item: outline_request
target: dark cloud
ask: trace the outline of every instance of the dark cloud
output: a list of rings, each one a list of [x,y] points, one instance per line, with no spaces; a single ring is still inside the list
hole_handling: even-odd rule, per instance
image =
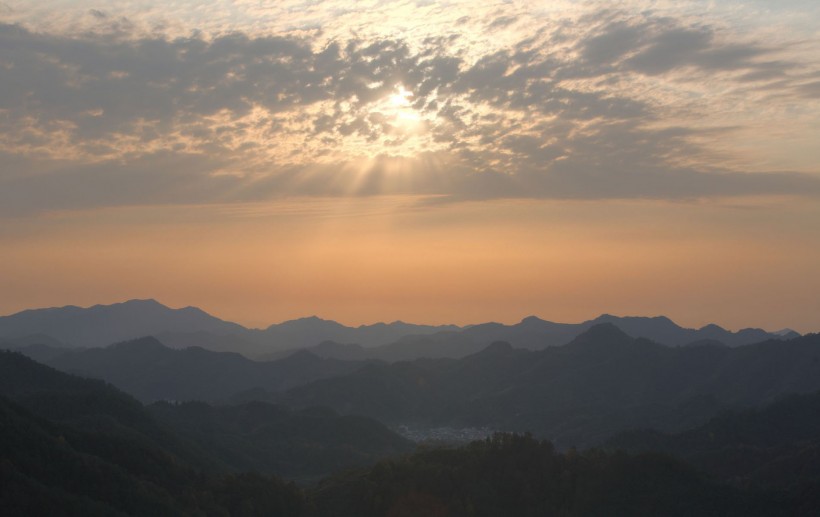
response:
[[[820,81],[814,81],[806,84],[802,84],[796,87],[797,91],[803,96],[809,98],[816,99],[820,99]]]
[[[499,16],[489,23],[489,28],[492,29],[503,28],[513,24],[519,19],[515,16]]]
[[[0,215],[26,214],[49,211],[76,210],[109,206],[202,203],[235,200],[239,181],[234,177],[208,174],[222,165],[217,158],[181,153],[161,152],[146,155],[127,161],[103,161],[93,164],[67,164],[51,161],[17,159],[19,165],[24,167],[30,172],[24,175],[0,176]],[[0,155],[4,163],[11,157]]]
[[[705,30],[673,29],[661,33],[651,39],[648,45],[624,63],[629,68],[647,74],[660,74],[679,67],[692,64],[701,54],[709,49],[713,34]]]
[[[713,28],[701,26],[685,26],[668,19],[643,19],[637,22],[617,19],[607,23],[579,41],[578,51],[586,67],[581,70],[593,75],[608,71],[627,71],[650,75],[658,75],[684,68],[713,72],[743,70],[747,71],[740,81],[763,80],[775,75],[782,75],[796,67],[794,63],[759,59],[782,49],[766,47],[755,43],[735,43],[721,41]]]
[[[623,56],[637,48],[641,42],[645,27],[630,26],[624,23],[616,23],[609,26],[603,31],[588,38],[581,42],[580,51],[582,58],[588,63],[596,65],[608,65],[620,60]]]

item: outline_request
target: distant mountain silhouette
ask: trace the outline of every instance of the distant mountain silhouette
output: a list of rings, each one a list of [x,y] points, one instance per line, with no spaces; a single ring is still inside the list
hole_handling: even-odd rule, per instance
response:
[[[260,359],[280,358],[299,349],[314,347],[327,342],[351,344],[347,347],[323,345],[314,351],[320,357],[342,359],[377,359],[389,362],[422,358],[459,358],[477,352],[495,341],[507,341],[517,348],[536,350],[563,345],[596,324],[612,322],[632,337],[644,337],[665,345],[678,346],[692,343],[719,342],[733,347],[771,339],[789,339],[799,335],[787,329],[772,334],[760,329],[744,329],[738,332],[730,332],[716,325],[707,325],[700,329],[684,329],[665,317],[621,317],[606,315],[578,324],[554,323],[531,316],[516,324],[484,323],[463,328],[453,325],[434,326],[409,324],[400,321],[350,327],[314,316],[274,324],[264,329],[251,329],[213,317],[198,308],[171,309],[153,300],[132,300],[122,303],[81,308],[70,306],[59,308],[29,310],[0,318],[0,348],[18,348],[29,344],[68,345],[79,347],[98,347],[150,335],[172,348],[202,347],[214,351],[229,351]],[[365,350],[356,350],[352,345],[360,346]]]
[[[290,356],[301,351],[305,351],[322,358],[332,358],[340,360],[361,361],[375,358],[374,348],[366,348],[357,344],[345,344],[327,340],[316,345],[307,347],[300,349],[292,349],[266,354],[257,358],[261,360],[275,360]]]
[[[257,362],[233,352],[213,352],[197,347],[180,350],[170,349],[154,338],[148,337],[116,344],[108,347],[47,353],[42,346],[33,349],[29,347],[22,349],[23,353],[34,352],[33,356],[41,358],[44,363],[63,371],[104,380],[145,402],[161,400],[178,400],[225,401],[230,394],[253,388],[260,388],[274,392],[280,391],[318,379],[350,373],[360,367],[361,363],[320,358],[306,351],[276,361]]]
[[[108,345],[112,343],[163,332],[187,332],[202,331],[225,334],[244,331],[243,327],[214,317],[197,308],[170,309],[154,300],[132,300],[110,305],[98,305],[87,308],[71,306],[56,308],[28,310],[10,316],[0,317],[0,338],[18,338],[40,334],[70,345],[96,347]]]
[[[796,332],[786,329],[777,333],[769,333],[759,329],[745,329],[735,333],[726,330],[716,325],[707,325],[700,329],[687,329],[679,326],[666,317],[622,317],[604,315],[579,324],[556,323],[543,320],[533,316],[525,318],[518,324],[508,325],[497,323],[488,323],[472,326],[456,332],[443,332],[421,336],[409,335],[393,343],[371,350],[371,357],[387,361],[410,360],[422,357],[435,358],[458,358],[475,353],[495,341],[506,341],[518,348],[537,350],[566,344],[585,331],[600,323],[612,323],[632,337],[643,337],[667,346],[679,346],[700,342],[717,342],[730,346],[746,345],[769,339],[789,339],[800,336]]]
[[[216,351],[233,351],[249,356],[263,356],[316,345],[324,341],[358,344],[371,347],[395,341],[408,334],[424,334],[459,329],[453,325],[431,326],[410,324],[399,321],[349,327],[313,316],[272,325],[265,329],[249,329],[237,324],[216,318],[195,307],[172,309],[154,300],[131,300],[121,303],[83,308],[74,306],[26,310],[13,315],[0,317],[0,348],[18,348],[29,344],[66,345],[81,347],[100,347],[145,336],[155,336],[173,348],[201,347]]]
[[[497,344],[484,351],[457,360],[443,359],[370,365],[349,375],[317,381],[288,391],[278,399],[295,406],[328,405],[343,413],[368,415],[390,422],[413,422],[441,425],[487,426],[504,430],[533,431],[564,446],[592,444],[617,431],[638,426],[673,431],[700,425],[722,408],[757,406],[789,392],[810,392],[820,389],[820,335],[810,335],[785,341],[773,340],[737,348],[711,345],[669,348],[643,338],[633,339],[611,324],[598,324],[566,345],[533,352]]]
[[[229,333],[217,333],[209,331],[187,332],[163,332],[155,335],[170,347],[181,348],[192,346],[199,346],[216,351],[234,351],[250,357],[263,360],[278,359],[301,349],[314,347],[326,342],[348,343],[367,348],[393,342],[408,334],[423,335],[439,332],[458,330],[456,325],[431,326],[410,324],[402,322],[382,323],[349,327],[334,321],[312,316],[271,325],[265,329],[244,329]],[[326,346],[324,350],[316,349],[317,355],[324,357],[340,359],[350,359],[351,348],[330,350]],[[372,354],[359,354],[358,359],[375,358]]]
[[[457,330],[459,326],[451,325],[433,326],[410,324],[399,321],[388,323],[378,323],[371,325],[363,325],[356,327],[347,327],[334,321],[326,320],[313,316],[272,325],[259,333],[255,339],[259,343],[266,343],[270,350],[280,350],[290,348],[303,348],[319,344],[325,341],[333,341],[339,343],[354,343],[366,347],[372,347],[392,342],[408,334],[427,334],[436,332]]]
[[[716,341],[731,347],[761,342],[768,339],[792,339],[800,335],[788,328],[774,333],[767,332],[758,328],[746,328],[734,333],[714,324],[710,324],[698,329],[689,329],[680,327],[668,318],[663,316],[655,317],[620,317],[604,314],[581,325],[586,326],[602,323],[613,323],[628,334],[634,337],[644,337],[662,344],[673,346],[679,346],[702,341]]]

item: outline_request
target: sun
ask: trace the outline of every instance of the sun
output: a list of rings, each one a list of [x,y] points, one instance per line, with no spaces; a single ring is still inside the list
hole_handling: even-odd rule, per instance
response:
[[[362,156],[378,156],[411,157],[441,149],[442,143],[434,140],[436,124],[435,113],[426,108],[426,96],[417,96],[411,89],[400,83],[395,83],[385,89],[383,84],[373,84],[370,88],[384,88],[383,94],[356,112],[360,121],[367,129],[366,136],[355,131],[344,135],[344,142]]]
[[[397,85],[396,92],[389,97],[389,101],[391,105],[395,108],[402,108],[409,107],[411,103],[409,99],[413,97],[413,93],[410,91],[405,89],[404,85]]]
[[[394,92],[387,98],[383,108],[385,112],[392,120],[395,127],[401,131],[408,132],[416,132],[420,129],[421,115],[412,105],[413,92],[405,88],[403,85],[399,84],[395,88]]]

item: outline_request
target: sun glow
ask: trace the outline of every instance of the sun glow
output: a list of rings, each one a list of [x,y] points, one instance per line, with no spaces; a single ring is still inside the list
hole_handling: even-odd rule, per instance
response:
[[[404,85],[398,85],[396,92],[389,97],[390,104],[394,107],[398,108],[402,108],[409,107],[411,103],[410,100],[413,96],[412,92],[405,89]]]
[[[407,89],[401,84],[396,87],[394,93],[387,98],[386,102],[382,107],[384,114],[390,118],[392,125],[399,133],[410,134],[419,134],[423,128],[423,119],[422,115],[412,104],[411,100],[414,96],[413,92]]]

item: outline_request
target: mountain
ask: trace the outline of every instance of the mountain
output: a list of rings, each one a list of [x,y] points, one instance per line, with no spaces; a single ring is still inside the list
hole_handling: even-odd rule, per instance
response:
[[[29,344],[24,346],[14,348],[10,348],[7,350],[18,352],[40,363],[45,363],[67,353],[83,349],[69,348],[61,346],[54,346],[46,344]]]
[[[515,347],[536,350],[567,344],[583,332],[598,324],[612,323],[632,337],[643,337],[667,346],[680,346],[693,343],[716,342],[730,346],[738,346],[755,343],[769,339],[791,339],[800,335],[788,329],[771,334],[760,329],[745,329],[735,333],[714,325],[707,325],[700,329],[687,329],[679,326],[666,317],[620,317],[609,315],[602,315],[597,318],[577,324],[555,323],[531,316],[514,325],[487,323],[471,326],[459,331],[448,331],[425,335],[407,335],[395,342],[370,350],[370,357],[390,362],[420,358],[460,358],[475,353],[495,341],[507,341]]]
[[[17,353],[0,351],[0,513],[7,515],[224,515],[239,511],[235,501],[242,497],[260,510],[259,514],[298,515],[302,506],[302,494],[278,479],[256,475],[227,475],[213,472],[214,463],[156,422],[137,401],[103,382],[75,377],[37,363]]]
[[[0,512],[4,515],[121,516],[130,515],[235,515],[242,507],[232,502],[239,499],[259,509],[258,515],[300,515],[303,504],[302,495],[296,488],[278,480],[258,475],[220,476],[202,475],[184,466],[161,450],[144,447],[126,438],[115,438],[97,433],[78,431],[70,427],[40,418],[5,398],[0,396],[0,498]]]
[[[372,419],[338,415],[328,409],[314,408],[296,411],[260,403],[215,408],[203,403],[157,403],[147,408],[128,395],[101,381],[77,377],[38,363],[18,353],[2,351],[0,359],[0,514],[14,515],[304,515],[303,491],[269,473],[283,473],[301,480],[315,480],[336,470],[365,465],[391,455],[409,452],[415,446]],[[240,472],[249,469],[263,474]]]
[[[189,400],[212,401],[224,401],[234,393],[255,388],[276,392],[319,379],[350,373],[361,367],[362,363],[321,358],[304,351],[276,361],[257,362],[233,352],[214,352],[197,347],[175,350],[165,346],[155,338],[148,337],[115,344],[107,347],[68,351],[61,354],[45,354],[39,349],[34,350],[45,363],[62,371],[105,380],[144,402],[163,400],[185,401]],[[32,348],[23,348],[22,352],[29,353]]]
[[[327,340],[315,345],[299,349],[290,349],[271,353],[258,357],[259,360],[275,360],[290,356],[301,351],[306,351],[318,357],[332,359],[354,361],[375,360],[378,354],[374,353],[375,348],[366,348],[360,345],[352,343],[350,344],[338,343],[334,341]]]
[[[651,430],[637,430],[621,433],[608,440],[603,446],[609,450],[624,450],[632,453],[652,451],[673,455],[690,463],[718,479],[744,486],[765,486],[797,493],[801,492],[819,494],[820,482],[820,392],[784,397],[762,408],[724,412],[699,427],[675,435]],[[820,497],[816,496],[815,505],[820,502]]]
[[[458,326],[450,325],[434,326],[410,324],[399,321],[388,323],[379,323],[354,327],[348,327],[333,321],[312,316],[272,325],[263,330],[253,331],[250,338],[255,344],[255,348],[247,350],[248,355],[263,358],[275,357],[282,352],[316,346],[324,342],[349,343],[368,348],[393,342],[408,334],[424,335],[440,332],[459,330]],[[343,351],[339,356],[333,355],[329,357],[342,359],[347,357]]]
[[[0,337],[0,349],[15,349],[33,345],[44,345],[56,348],[65,348],[65,345],[59,341],[51,337],[44,334],[27,334],[17,337]]]
[[[733,332],[727,330],[715,324],[710,324],[697,329],[691,329],[680,327],[668,318],[662,316],[656,317],[619,317],[605,314],[582,324],[583,328],[602,323],[612,323],[628,334],[635,337],[642,337],[671,346],[681,346],[697,342],[716,341],[731,347],[735,347],[760,342],[769,339],[790,339],[801,336],[788,328],[777,332],[770,332],[757,328],[748,328]]]
[[[296,407],[324,404],[344,414],[363,414],[393,424],[408,423],[436,426],[471,426],[518,431],[530,431],[555,441],[559,446],[595,444],[618,431],[641,426],[676,432],[702,424],[722,408],[758,406],[787,393],[820,390],[820,335],[810,335],[785,341],[773,340],[737,348],[709,345],[670,348],[642,338],[633,339],[611,324],[598,324],[566,345],[533,352],[499,345],[461,359],[420,360],[387,364],[372,364],[349,375],[321,380],[289,390],[275,399]]]
[[[33,335],[44,335],[64,343],[76,346],[97,347],[112,343],[163,332],[183,332],[204,331],[212,333],[227,334],[244,331],[243,327],[214,317],[197,308],[191,307],[171,309],[153,300],[131,300],[126,302],[109,305],[97,305],[87,308],[71,306],[55,308],[27,310],[13,315],[0,317],[0,337],[18,339]]]
[[[154,335],[173,348],[203,347],[215,351],[231,351],[254,357],[263,356],[316,345],[324,341],[355,343],[368,347],[391,343],[408,334],[420,335],[437,332],[458,330],[454,325],[430,326],[405,323],[400,321],[350,327],[313,316],[272,325],[264,329],[249,329],[237,324],[216,318],[195,307],[172,309],[154,300],[131,300],[120,303],[82,308],[74,306],[28,310],[0,318],[0,348],[17,348],[31,344],[46,344],[51,346],[100,347],[113,343]]]
[[[371,464],[382,458],[410,452],[415,448],[415,444],[397,435],[375,420],[358,416],[340,416],[329,409],[312,408],[296,411],[279,406],[256,402],[232,406],[215,407],[201,402],[190,402],[179,404],[160,402],[148,407],[149,411],[161,422],[169,426],[180,436],[205,450],[236,471],[256,471],[302,481],[316,481],[321,477],[338,470]]]
[[[41,364],[16,352],[0,351],[0,395],[5,396],[41,417],[84,428],[117,430],[127,428],[130,434],[140,434],[144,440],[167,449],[172,449],[179,445],[170,434],[145,413],[141,404],[137,400],[102,381],[73,376]]]
[[[251,329],[213,317],[198,308],[171,309],[153,300],[131,300],[122,303],[81,308],[72,306],[30,310],[0,318],[0,348],[18,348],[31,344],[45,344],[51,346],[97,347],[151,335],[172,348],[200,347],[214,351],[236,352],[253,358],[266,360],[280,358],[296,350],[318,346],[315,353],[321,357],[350,360],[377,359],[390,362],[422,358],[459,358],[479,351],[494,341],[506,341],[518,348],[536,350],[563,345],[596,324],[613,323],[633,337],[644,337],[665,345],[674,346],[715,341],[731,346],[738,346],[770,339],[789,339],[799,335],[787,329],[772,334],[760,329],[745,329],[733,333],[715,325],[708,325],[700,329],[685,329],[664,317],[621,317],[606,315],[578,324],[554,323],[531,316],[516,324],[484,323],[463,328],[453,325],[434,326],[409,324],[400,321],[350,327],[314,316],[287,321],[261,329]],[[327,342],[346,343],[348,347],[320,345]],[[354,349],[354,344],[363,347],[363,351]]]

